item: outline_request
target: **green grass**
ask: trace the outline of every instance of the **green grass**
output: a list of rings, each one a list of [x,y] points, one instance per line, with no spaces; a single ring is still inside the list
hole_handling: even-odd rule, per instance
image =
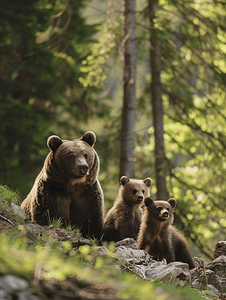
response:
[[[61,219],[61,218],[57,219],[53,219],[52,223],[48,226],[50,227],[61,228],[63,224],[62,220]]]
[[[94,254],[97,249],[97,246],[91,247],[87,245],[80,247],[80,251],[74,251],[69,242],[63,242],[61,247],[50,239],[45,245],[37,245],[32,251],[28,251],[26,247],[26,238],[18,238],[13,244],[10,240],[8,236],[4,234],[0,234],[0,274],[12,274],[23,277],[31,282],[37,266],[41,267],[43,271],[43,275],[46,280],[60,281],[70,278],[76,277],[85,282],[91,282],[94,277],[96,282],[102,282],[117,286],[121,286],[118,292],[118,296],[124,299],[143,300],[151,300],[149,299],[162,300],[168,299],[177,300],[198,300],[202,299],[195,290],[191,290],[189,286],[178,288],[172,285],[166,285],[162,283],[153,283],[149,281],[140,279],[134,273],[126,273],[120,274],[116,269],[109,269],[109,265],[116,264],[115,253],[109,253],[105,258],[99,257],[95,258]],[[66,250],[62,253],[62,247]]]
[[[1,205],[7,209],[8,207],[8,203],[11,202],[16,203],[14,204],[19,205],[20,201],[20,196],[18,191],[15,192],[10,189],[5,185],[0,185],[0,201]]]
[[[202,300],[197,291],[190,289],[189,284],[182,288],[179,288],[174,285],[167,285],[160,282],[153,283],[147,280],[143,280],[130,271],[121,273],[112,266],[120,265],[115,252],[115,248],[113,243],[107,245],[109,251],[106,255],[96,257],[95,253],[98,247],[85,245],[77,249],[73,249],[71,243],[67,241],[60,242],[52,238],[46,237],[39,241],[36,241],[32,247],[28,246],[26,235],[26,231],[23,225],[19,225],[5,234],[0,234],[0,274],[11,274],[24,277],[31,283],[37,267],[41,269],[42,275],[46,280],[57,281],[62,281],[71,278],[78,278],[83,281],[97,284],[101,282],[113,285],[119,290],[117,296],[124,299],[139,300],[148,300],[152,299],[159,300],[164,300],[168,299],[177,300]],[[11,191],[6,187],[0,186],[1,205],[6,205],[11,201],[19,203],[18,194]],[[51,226],[62,226],[61,222],[58,220],[53,222]],[[76,234],[73,227],[70,226],[66,229]]]

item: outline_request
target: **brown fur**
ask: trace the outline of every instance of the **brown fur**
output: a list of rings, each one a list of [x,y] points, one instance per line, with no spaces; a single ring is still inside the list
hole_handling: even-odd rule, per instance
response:
[[[31,216],[31,220],[43,225],[49,224],[55,219],[61,218],[66,224],[70,223],[79,227],[84,236],[93,236],[99,239],[102,234],[103,221],[104,199],[101,187],[97,178],[99,171],[99,158],[93,147],[97,138],[93,132],[88,131],[79,139],[71,141],[61,139],[57,136],[50,136],[47,142],[50,152],[47,156],[42,170],[38,175],[32,189],[25,200],[21,204],[22,209]]]
[[[149,196],[150,192],[149,186],[151,185],[151,179],[147,178],[144,180],[134,179],[130,179],[126,176],[122,176],[120,180],[120,185],[118,197],[117,197],[113,206],[109,211],[106,216],[104,222],[103,237],[103,241],[114,241],[116,242],[122,239],[129,237],[136,239],[138,234],[142,216],[143,212],[141,207],[144,197]]]
[[[137,241],[138,241],[138,249],[143,249],[150,254],[154,256],[155,259],[159,260],[166,259],[167,263],[178,261],[184,262],[189,264],[189,268],[194,268],[195,264],[191,254],[188,247],[188,244],[184,236],[178,232],[176,228],[172,225],[174,216],[173,218],[174,209],[176,205],[176,201],[173,197],[166,201],[155,201],[148,197],[145,200],[145,205],[146,205]]]

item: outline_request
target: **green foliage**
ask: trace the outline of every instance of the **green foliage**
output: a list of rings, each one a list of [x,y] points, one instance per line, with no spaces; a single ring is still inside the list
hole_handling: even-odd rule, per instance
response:
[[[26,249],[26,241],[23,237],[12,241],[6,234],[0,234],[0,274],[12,274],[23,277],[31,282],[36,269],[41,270],[45,280],[58,281],[66,280],[68,278],[78,278],[84,282],[89,282],[96,285],[99,281],[116,287],[118,291],[117,296],[124,299],[150,299],[150,297],[157,300],[170,299],[178,299],[195,300],[201,299],[196,292],[187,287],[180,289],[169,285],[165,285],[161,283],[153,283],[137,278],[133,273],[127,273],[121,274],[113,268],[109,268],[110,265],[117,263],[115,257],[114,249],[110,246],[109,251],[104,257],[96,257],[97,246],[91,247],[87,245],[81,246],[78,250],[74,250],[69,242],[63,242],[57,245],[54,241],[50,239],[43,245],[38,244],[32,251]]]
[[[106,200],[114,198],[117,194],[118,184],[119,130],[120,126],[121,94],[117,91],[117,103],[106,98],[113,95],[115,84],[110,81],[106,84],[112,89],[97,97],[98,88],[106,77],[106,71],[113,60],[111,56],[121,43],[120,24],[116,19],[117,13],[110,5],[105,19],[99,27],[87,25],[82,13],[87,1],[57,1],[47,0],[23,1],[5,0],[0,3],[1,14],[0,27],[0,114],[1,121],[0,134],[1,148],[0,152],[1,182],[20,190],[23,197],[28,193],[37,174],[41,169],[48,150],[46,140],[50,134],[57,134],[66,140],[80,137],[87,128],[95,131],[99,137],[95,148],[100,156],[101,164],[101,172],[100,177]],[[209,258],[212,254],[214,242],[218,239],[224,239],[226,227],[224,215],[225,189],[224,175],[226,166],[225,157],[225,122],[226,118],[225,91],[226,68],[225,61],[225,6],[223,2],[209,1],[188,1],[160,0],[155,24],[158,37],[161,42],[161,51],[162,71],[161,75],[165,116],[165,145],[168,162],[167,180],[169,195],[175,197],[178,201],[175,220],[176,224]],[[144,124],[144,130],[136,132],[136,149],[135,177],[145,178],[150,175],[153,179],[152,196],[157,191],[154,183],[155,171],[153,128],[146,130],[152,122],[152,114],[150,108],[150,75],[146,74],[149,64],[149,36],[153,29],[149,27],[147,3],[139,2],[137,17],[138,76],[139,81],[138,88],[144,90],[137,104],[137,124]],[[98,40],[94,41],[92,37],[99,29]],[[106,211],[112,204],[106,201]]]
[[[157,300],[170,299],[176,299],[195,300],[201,299],[198,295],[196,291],[190,289],[189,286],[182,288],[178,288],[174,285],[166,285],[161,282],[154,283],[138,278],[134,273],[128,272],[121,272],[115,267],[121,264],[117,257],[114,243],[103,243],[109,250],[103,255],[98,257],[97,252],[99,247],[94,244],[93,246],[85,245],[81,246],[77,249],[72,247],[72,244],[68,241],[59,242],[53,237],[49,237],[42,235],[42,238],[37,240],[32,247],[26,236],[26,230],[23,225],[19,225],[6,233],[0,233],[0,275],[11,274],[25,278],[31,283],[38,271],[42,279],[54,282],[63,281],[70,278],[76,278],[84,282],[88,282],[95,286],[104,283],[110,285],[118,291],[117,296],[123,299],[150,299],[150,297]],[[0,192],[1,196],[8,200],[13,200],[17,199],[16,194],[8,188],[0,186]]]
[[[202,298],[207,298],[208,296],[208,299],[218,300],[219,298],[217,295],[212,292],[211,292],[207,290],[201,290],[203,291],[198,291],[198,292]]]
[[[196,300],[203,299],[198,295],[197,291],[193,290],[188,286],[181,288],[177,288],[173,285],[167,285],[160,283],[151,283],[148,281],[143,281],[139,278],[137,278],[130,274],[124,276],[126,283],[118,294],[121,297],[127,299],[132,296],[132,299],[136,300],[141,299],[147,300],[151,299],[162,300],[166,299],[179,300]]]
[[[0,248],[0,273],[3,274],[13,274],[21,276],[26,278],[31,279],[33,273],[36,265],[37,261],[32,260],[32,253],[27,253],[25,249],[21,246],[21,241],[18,240],[13,246],[9,245],[6,235],[2,234],[0,236],[1,245]],[[24,257],[23,261],[20,257]]]
[[[8,206],[8,203],[11,202],[16,203],[14,204],[18,205],[20,201],[20,196],[18,192],[16,190],[16,192],[11,189],[10,189],[6,186],[4,186],[0,185],[0,198],[1,208],[2,206],[4,207]]]
[[[75,227],[74,225],[68,224],[67,225],[65,228],[65,230],[70,231],[76,236],[79,236],[80,235],[80,231],[79,228]]]
[[[166,1],[162,0],[156,15],[155,23],[158,37],[161,42],[161,74],[164,108],[165,151],[168,163],[167,182],[169,194],[178,200],[176,211],[175,222],[183,232],[208,258],[212,258],[214,242],[225,237],[224,205],[226,188],[224,177],[226,163],[225,124],[226,118],[225,101],[226,97],[225,90],[226,69],[224,64],[225,58],[225,30],[224,21],[226,16],[225,6],[222,2],[208,1]],[[153,180],[155,176],[154,165],[154,146],[153,128],[149,128],[150,142],[149,146],[137,147],[138,155],[143,161],[147,155],[149,159],[146,166],[153,169]],[[156,188],[153,184],[152,193],[156,193]]]
[[[92,45],[92,50],[90,55],[86,59],[82,61],[83,66],[80,69],[80,71],[87,74],[86,78],[80,77],[79,80],[83,85],[84,87],[91,86],[96,86],[103,85],[103,83],[107,77],[105,70],[107,60],[111,54],[115,53],[116,39],[116,34],[119,28],[119,24],[116,20],[116,16],[115,11],[111,3],[106,14],[106,20],[103,22],[101,32],[97,42]]]
[[[0,137],[1,146],[0,157],[1,170],[0,177],[0,182],[11,187],[18,188],[24,197],[31,187],[35,177],[41,168],[48,150],[46,146],[46,141],[49,135],[53,133],[64,136],[68,139],[78,137],[82,131],[79,124],[90,116],[101,112],[103,116],[103,106],[93,100],[93,96],[97,89],[84,90],[83,86],[77,81],[82,75],[80,71],[81,63],[89,53],[89,46],[91,38],[96,31],[95,26],[86,25],[85,19],[82,15],[86,0],[66,2],[62,0],[56,1],[49,0],[19,1],[11,0],[7,1],[3,0],[0,4],[1,13],[0,28],[1,39],[0,44],[0,116],[1,120]]]
[[[61,218],[57,219],[53,219],[52,223],[48,226],[50,227],[61,228],[63,224],[63,222]]]

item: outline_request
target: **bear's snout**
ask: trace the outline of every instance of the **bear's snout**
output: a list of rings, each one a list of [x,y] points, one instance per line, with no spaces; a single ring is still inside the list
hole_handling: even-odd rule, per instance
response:
[[[88,171],[88,169],[89,169],[87,164],[81,164],[79,167],[80,176],[81,175],[87,175]]]
[[[164,211],[162,215],[164,218],[168,218],[169,214],[169,212],[168,211]]]
[[[143,196],[138,196],[138,201],[141,202],[143,201]]]

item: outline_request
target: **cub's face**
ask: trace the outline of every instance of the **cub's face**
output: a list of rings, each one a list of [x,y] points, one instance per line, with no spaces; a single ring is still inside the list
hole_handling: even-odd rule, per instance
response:
[[[145,200],[146,210],[147,208],[150,217],[158,220],[161,222],[167,221],[173,219],[173,215],[174,209],[176,205],[176,200],[173,198],[171,198],[166,201],[161,200],[155,201],[149,197],[148,196]]]
[[[55,163],[60,173],[61,173],[70,180],[74,183],[80,183],[85,181],[94,163],[95,157],[95,153],[93,149],[93,146],[95,142],[95,137],[94,133],[89,132],[84,134],[84,135],[81,139],[70,141],[66,140],[62,140],[56,136],[52,136],[49,138],[47,143],[50,149],[54,154],[53,163]]]
[[[124,201],[135,204],[141,204],[144,198],[149,196],[150,194],[150,188],[149,188],[151,184],[151,178],[147,178],[143,180],[135,179],[130,179],[126,176],[122,176],[120,180],[120,187],[122,190],[123,197]]]

